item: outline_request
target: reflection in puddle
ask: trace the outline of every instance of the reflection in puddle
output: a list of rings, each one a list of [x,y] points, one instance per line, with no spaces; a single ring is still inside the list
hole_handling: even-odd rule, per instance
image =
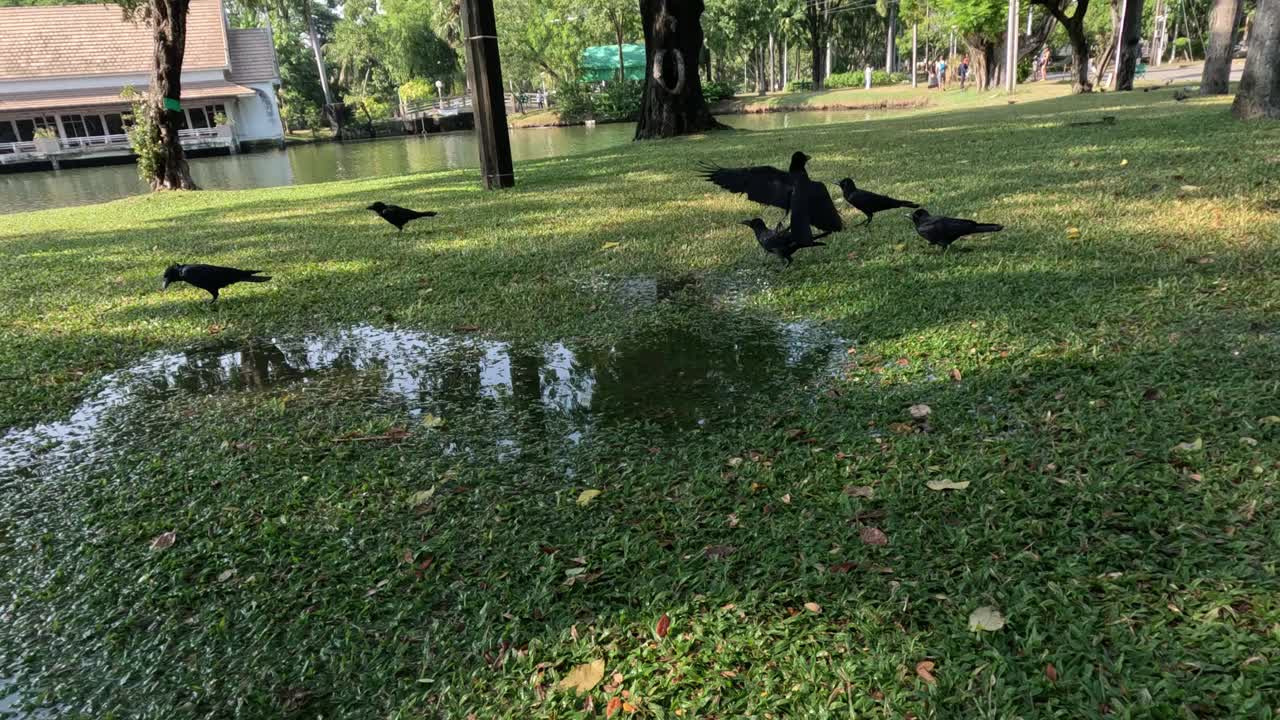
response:
[[[519,443],[509,431],[527,429],[531,422],[563,444],[577,445],[601,424],[635,421],[688,429],[731,414],[782,389],[826,376],[839,360],[843,345],[838,339],[804,323],[769,325],[730,317],[710,334],[682,328],[636,337],[605,348],[572,341],[536,344],[438,336],[414,331],[363,326],[304,337],[251,340],[216,348],[158,355],[106,376],[100,389],[65,420],[7,432],[0,440],[0,471],[56,461],[63,471],[72,463],[93,461],[97,442],[118,408],[163,400],[176,394],[205,395],[286,385],[371,377],[377,380],[374,402],[405,408],[412,416],[431,411],[453,417],[479,411],[510,421],[506,432],[495,431],[483,440],[509,457],[519,453]]]

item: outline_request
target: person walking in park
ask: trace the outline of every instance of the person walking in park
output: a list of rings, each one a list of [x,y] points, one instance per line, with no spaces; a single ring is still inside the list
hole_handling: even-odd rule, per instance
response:
[[[938,66],[938,70],[939,86],[944,92],[946,88],[946,73],[947,65],[944,58],[940,57],[937,64]]]
[[[1047,43],[1040,56],[1039,69],[1039,76],[1038,78],[1041,82],[1047,80],[1047,75],[1049,63],[1051,59],[1051,51]]]
[[[960,89],[964,90],[966,86],[966,82],[969,69],[969,59],[967,55],[964,54],[957,69],[960,82]]]

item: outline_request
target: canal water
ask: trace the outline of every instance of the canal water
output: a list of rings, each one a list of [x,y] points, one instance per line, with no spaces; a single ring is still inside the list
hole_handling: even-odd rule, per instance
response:
[[[348,143],[321,143],[291,146],[287,149],[236,155],[194,159],[190,163],[194,180],[208,189],[239,189],[302,184],[478,166],[478,150],[473,132],[420,136],[408,136]],[[145,188],[132,164],[62,170],[0,174],[0,214],[105,202],[145,192]],[[517,162],[594,151],[632,141],[634,124],[624,123],[582,127],[516,129],[510,132],[513,156]],[[872,113],[818,111],[720,116],[722,122],[740,129],[766,130],[869,119]],[[887,113],[880,111],[873,115],[882,118]]]

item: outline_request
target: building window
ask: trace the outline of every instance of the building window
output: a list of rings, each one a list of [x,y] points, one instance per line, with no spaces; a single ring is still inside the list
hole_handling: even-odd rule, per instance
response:
[[[205,129],[210,127],[210,122],[205,112],[204,108],[191,108],[187,110],[190,127],[197,129]]]
[[[63,127],[68,138],[77,138],[84,137],[88,134],[82,116],[78,114],[68,114],[62,116]]]
[[[41,128],[47,128],[53,131],[58,137],[62,135],[55,118],[52,116],[39,116],[39,117],[19,119],[15,121],[20,141],[29,142],[33,140],[35,131]]]
[[[13,123],[7,120],[0,120],[0,154],[6,154],[14,152],[13,148],[9,144],[18,142],[18,135]]]
[[[86,115],[84,118],[85,129],[88,136],[97,137],[105,135],[103,119],[100,115]]]
[[[209,117],[210,122],[210,126],[215,126],[214,120],[218,115],[222,115],[223,117],[227,117],[225,107],[223,104],[214,104],[205,107],[205,109]]]
[[[111,113],[104,116],[107,133],[113,135],[125,134],[125,129],[124,116],[120,113]]]
[[[59,138],[63,135],[55,116],[39,116],[33,119],[34,124],[36,129],[43,128],[48,129],[55,133]]]

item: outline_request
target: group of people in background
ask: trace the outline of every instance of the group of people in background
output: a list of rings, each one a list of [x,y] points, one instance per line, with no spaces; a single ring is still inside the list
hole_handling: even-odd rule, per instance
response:
[[[928,63],[928,88],[940,88],[946,91],[948,65],[944,57],[939,57],[936,61]],[[966,54],[960,61],[959,65],[955,68],[956,76],[960,84],[960,89],[965,89],[969,70],[969,58]]]

